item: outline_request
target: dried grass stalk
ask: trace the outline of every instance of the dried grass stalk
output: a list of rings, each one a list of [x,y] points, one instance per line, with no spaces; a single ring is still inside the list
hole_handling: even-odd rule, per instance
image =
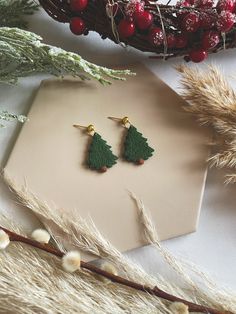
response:
[[[65,238],[77,248],[93,254],[99,257],[104,258],[112,263],[122,276],[134,281],[152,286],[157,286],[166,291],[187,300],[203,305],[211,306],[219,310],[227,310],[236,313],[236,306],[234,301],[236,298],[236,294],[227,291],[226,293],[210,283],[200,272],[196,271],[195,272],[204,284],[197,285],[187,274],[187,267],[183,265],[160,245],[157,234],[149,216],[147,214],[142,203],[133,195],[137,203],[145,236],[148,243],[153,243],[163,255],[169,265],[171,265],[174,269],[186,283],[185,287],[178,287],[174,283],[169,282],[160,275],[154,277],[149,275],[138,265],[123,255],[110,244],[100,233],[91,221],[88,222],[80,218],[77,213],[74,217],[63,216],[55,209],[50,207],[39,199],[25,188],[18,187],[8,176],[7,180],[10,187],[16,194],[21,203],[33,211],[41,220],[50,233],[54,233],[52,229],[60,231],[61,236],[55,238],[60,247],[63,247],[65,243]],[[139,313],[144,311],[144,303],[146,307],[144,312],[151,313],[170,313],[169,304],[163,300],[147,295],[140,293],[133,293],[123,287],[118,288],[122,290],[121,292],[114,287],[114,293],[112,302],[116,302],[116,306],[122,306],[123,313]],[[113,310],[109,311],[106,310],[102,313],[120,313]],[[97,303],[100,299],[101,295],[97,296]],[[93,295],[89,293],[89,297],[93,299]],[[91,278],[89,284],[95,279]],[[133,304],[134,298],[137,303]],[[132,303],[128,305],[127,301]],[[83,285],[87,286],[84,281]],[[127,300],[122,299],[127,297]],[[97,294],[97,288],[95,287]]]
[[[201,125],[208,125],[213,128],[216,133],[217,141],[216,151],[213,156],[209,158],[209,165],[221,168],[235,169],[236,165],[236,94],[218,68],[212,65],[207,67],[207,71],[201,70],[199,68],[182,65],[175,67],[181,75],[181,82],[183,87],[182,94],[183,98],[189,103],[183,108],[188,112],[194,114],[197,118]],[[235,173],[227,175],[226,179],[226,183],[235,183]]]
[[[232,291],[225,289],[219,289],[215,283],[202,271],[200,271],[198,267],[191,263],[185,260],[178,259],[174,256],[165,248],[161,245],[158,236],[156,229],[149,214],[146,209],[142,201],[138,199],[136,195],[131,194],[132,198],[135,200],[139,214],[139,218],[140,222],[143,227],[141,230],[143,230],[144,239],[150,244],[154,245],[158,250],[166,261],[168,265],[170,265],[177,274],[182,281],[184,281],[190,292],[195,295],[197,301],[203,304],[207,304],[217,308],[222,307],[222,309],[226,309],[236,313],[236,293]],[[191,279],[195,276],[195,280]]]
[[[24,314],[43,313],[47,314],[64,313],[89,313],[116,313],[120,314],[129,313],[155,313],[157,308],[160,309],[160,313],[170,313],[168,309],[156,298],[150,295],[143,294],[131,289],[112,283],[106,284],[94,277],[91,273],[81,270],[76,274],[67,273],[62,269],[60,260],[52,256],[36,250],[31,247],[17,243],[11,243],[6,251],[1,252],[0,267],[0,274],[1,278],[0,283],[0,313]],[[1,224],[3,223],[1,216]]]

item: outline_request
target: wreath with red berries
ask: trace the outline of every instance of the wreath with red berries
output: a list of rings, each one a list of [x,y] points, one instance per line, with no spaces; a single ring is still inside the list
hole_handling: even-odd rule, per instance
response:
[[[214,0],[182,0],[175,5],[176,6],[160,4],[157,1],[145,0],[145,2],[141,0],[40,0],[41,5],[52,18],[60,22],[68,23],[72,32],[76,35],[86,35],[91,31],[95,31],[100,34],[103,39],[108,38],[118,44],[131,46],[142,51],[155,53],[157,56],[167,58],[178,56],[184,56],[186,61],[200,62],[206,59],[209,53],[215,52],[236,46],[236,29],[235,24],[236,0],[219,0],[215,7]]]

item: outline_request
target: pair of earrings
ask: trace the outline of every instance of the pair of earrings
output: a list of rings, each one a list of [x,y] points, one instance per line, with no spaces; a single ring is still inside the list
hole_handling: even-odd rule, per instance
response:
[[[124,145],[123,156],[126,161],[134,163],[138,165],[142,165],[145,161],[153,155],[154,149],[149,146],[146,139],[142,135],[130,122],[129,118],[127,117],[122,118],[108,117],[110,119],[118,122],[127,129],[127,133],[124,141]],[[90,125],[86,127],[79,125],[73,125],[74,127],[79,128],[85,129],[88,134],[92,137],[92,141],[89,147],[88,153],[87,164],[90,169],[99,171],[100,172],[106,172],[108,168],[110,168],[117,163],[118,157],[113,154],[111,148],[107,143],[95,130],[94,126]]]

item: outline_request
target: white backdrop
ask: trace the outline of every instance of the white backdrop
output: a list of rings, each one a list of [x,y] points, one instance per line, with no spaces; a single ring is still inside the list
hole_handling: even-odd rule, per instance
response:
[[[236,210],[235,206],[236,194],[236,186],[223,186],[224,175],[223,171],[210,169],[208,174],[202,209],[197,233],[166,241],[162,243],[174,253],[195,263],[208,272],[217,281],[232,288],[236,288]],[[147,55],[142,54],[132,49],[124,49],[108,41],[104,41],[96,34],[92,33],[87,36],[76,37],[69,32],[68,27],[51,20],[44,12],[40,12],[31,19],[30,29],[42,36],[45,43],[56,45],[65,49],[77,52],[83,57],[98,64],[110,66],[129,64],[138,61],[144,62],[148,67],[170,86],[179,93],[179,78],[173,66],[178,63],[182,62],[182,59],[175,59],[164,62],[160,60],[150,60]],[[22,79],[17,86],[10,86],[0,85],[0,108],[7,108],[10,112],[21,113],[27,113],[31,101],[41,79],[48,76],[35,76],[31,78]],[[4,184],[0,180],[0,210],[12,216],[14,220],[24,225],[30,231],[38,222],[24,209],[17,205]],[[152,247],[145,247],[128,253],[128,255],[143,265],[148,272],[154,274],[160,271],[167,272],[163,268],[158,255]],[[232,84],[236,89],[236,82],[233,78],[236,61],[236,50],[230,50],[209,57],[207,63],[216,63],[230,80]],[[13,123],[0,130],[0,164],[2,168],[18,134],[20,126]]]

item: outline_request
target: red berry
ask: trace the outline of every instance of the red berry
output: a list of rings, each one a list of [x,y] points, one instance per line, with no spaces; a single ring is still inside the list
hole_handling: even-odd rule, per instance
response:
[[[118,30],[119,34],[121,37],[122,38],[126,38],[130,37],[134,34],[135,30],[135,26],[134,23],[131,22],[127,20],[121,20],[118,26]]]
[[[178,1],[176,4],[177,7],[187,7],[191,6],[191,0],[190,1],[186,0],[181,0],[183,1]]]
[[[168,33],[166,37],[167,43],[168,48],[172,48],[175,47],[176,43],[176,36],[172,33],[169,34]]]
[[[233,12],[235,7],[235,0],[219,0],[216,7],[218,12],[224,11],[228,11]]]
[[[185,9],[183,8],[185,7],[190,7],[191,5],[189,1],[185,0],[181,1],[178,1],[176,5],[177,8],[178,6],[179,10],[177,14],[177,16],[180,20],[189,12]]]
[[[209,29],[213,28],[215,24],[218,17],[218,15],[215,15],[209,14],[205,12],[201,12],[200,17],[200,27],[204,29]]]
[[[196,6],[194,7],[203,8],[212,8],[214,3],[214,0],[196,0],[194,4]]]
[[[125,13],[127,17],[135,17],[135,15],[137,15],[143,12],[144,10],[144,2],[140,0],[130,0],[125,6]]]
[[[158,27],[156,27],[152,28],[149,32],[148,37],[148,41],[154,46],[159,46],[163,44],[163,33],[162,29]]]
[[[153,21],[153,16],[150,12],[146,11],[143,11],[143,12],[137,15],[136,18],[136,23],[138,27],[140,30],[144,30],[148,29],[151,25]]]
[[[183,30],[189,32],[194,32],[199,28],[200,24],[199,14],[198,14],[194,12],[190,12],[184,17],[181,25]]]
[[[189,56],[190,60],[196,63],[198,63],[206,59],[208,55],[206,50],[200,49],[192,49],[194,50],[190,51]]]
[[[219,16],[219,19],[217,21],[217,26],[218,30],[222,32],[226,32],[230,30],[233,26],[235,22],[235,14],[234,14],[229,11],[222,11]]]
[[[183,48],[187,46],[188,40],[187,36],[182,34],[180,34],[176,36],[176,42],[175,46],[178,48]]]
[[[220,34],[218,32],[210,30],[211,31],[207,31],[203,34],[202,41],[202,48],[207,49],[205,50],[211,49],[215,47],[216,47],[220,40]]]
[[[138,18],[138,16],[144,12],[144,4],[143,6],[140,2],[140,4],[136,4],[136,6],[134,14],[134,18]]]
[[[70,0],[70,7],[72,11],[77,12],[83,11],[87,6],[88,4],[88,0]]]
[[[84,20],[78,17],[75,17],[70,20],[70,29],[73,34],[78,35],[82,35],[84,33],[85,29],[86,29]]]

